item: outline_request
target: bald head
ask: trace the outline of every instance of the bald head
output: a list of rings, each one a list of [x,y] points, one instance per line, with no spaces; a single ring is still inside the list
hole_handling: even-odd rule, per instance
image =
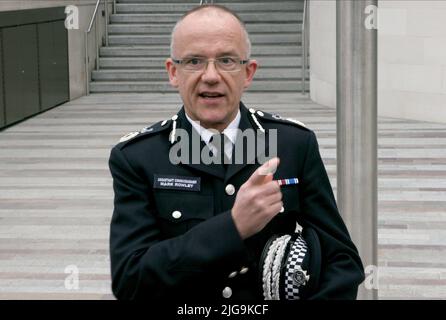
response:
[[[171,38],[170,51],[171,57],[176,57],[176,49],[175,44],[177,41],[178,37],[181,37],[185,25],[189,28],[192,23],[197,28],[205,28],[210,25],[220,24],[222,31],[228,29],[232,26],[231,30],[235,32],[240,32],[245,47],[244,49],[246,56],[242,58],[249,59],[251,54],[251,43],[249,37],[249,35],[243,22],[237,14],[224,6],[213,4],[199,6],[187,12],[178,20],[171,33]],[[237,27],[233,28],[235,24]]]

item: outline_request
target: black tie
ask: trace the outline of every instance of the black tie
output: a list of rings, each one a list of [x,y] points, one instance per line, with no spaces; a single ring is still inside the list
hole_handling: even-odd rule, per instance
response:
[[[218,133],[220,134],[214,134],[211,138],[209,142],[211,144],[216,148],[216,153],[215,157],[218,159],[218,163],[222,164],[224,169],[226,170],[226,166],[230,163],[230,159],[226,156],[225,149],[225,145],[228,140],[227,136],[222,133]]]

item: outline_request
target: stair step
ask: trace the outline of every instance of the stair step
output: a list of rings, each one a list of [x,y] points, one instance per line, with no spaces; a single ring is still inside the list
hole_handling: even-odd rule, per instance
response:
[[[92,76],[92,80],[97,81],[152,81],[154,80],[159,81],[163,80],[168,82],[168,76],[166,70],[156,69],[147,69],[145,70],[141,69],[137,70],[127,69],[122,70],[110,69],[103,69],[105,70],[93,71]]]
[[[149,92],[176,93],[177,89],[170,86],[165,68],[165,60],[170,54],[170,34],[175,23],[186,11],[198,5],[198,0],[117,0],[117,14],[111,14],[109,29],[109,46],[100,48],[99,70],[92,72],[90,86],[91,92],[136,93]],[[225,5],[237,12],[247,26],[253,44],[252,57],[258,61],[259,65],[254,81],[248,92],[300,92],[302,83],[301,52],[303,0],[269,1],[247,0],[223,0],[216,3]],[[305,90],[309,91],[309,82],[307,81]],[[309,81],[309,73],[307,70],[305,75]]]
[[[170,3],[182,3],[187,2],[197,4],[200,2],[197,0],[187,0],[183,1],[177,0],[162,0],[164,1],[156,0],[116,0],[118,4],[119,3]],[[271,1],[259,0],[261,1],[255,0],[226,0],[222,1],[215,1],[213,2],[225,5],[228,3],[241,3],[239,2],[248,3],[261,3],[263,2],[268,3]]]
[[[156,35],[165,34],[171,34],[174,24],[113,24],[109,26],[109,35],[128,34],[152,34]],[[248,24],[247,29],[250,34],[263,33],[301,33],[302,25],[298,23],[292,23],[272,24],[261,23],[257,24]]]
[[[198,0],[197,2],[185,3],[122,3],[118,3],[116,9],[117,13],[146,13],[144,12],[153,13],[180,13],[182,14],[194,8],[199,5]],[[299,11],[303,10],[303,2],[289,1],[281,1],[279,2],[245,3],[241,2],[224,4],[229,8],[238,13],[247,12],[268,12],[283,11],[287,12],[294,11]]]
[[[144,57],[155,57],[164,58],[170,56],[170,49],[168,45],[159,46],[153,45],[155,46],[112,46],[99,48],[101,57]],[[301,55],[301,47],[294,45],[268,46],[270,45],[257,45],[252,47],[252,54],[253,58],[270,55],[274,56],[295,55]]]
[[[140,45],[153,44],[160,45],[164,44],[166,45],[170,44],[170,35],[109,35],[109,45]],[[298,44],[301,40],[301,36],[296,33],[294,34],[255,34],[250,36],[251,41],[253,45],[260,44]]]
[[[118,57],[120,58],[112,57],[100,57],[99,64],[100,68],[116,69],[131,68],[153,68],[164,69],[165,58],[151,58],[129,57]],[[291,57],[260,57],[256,59],[261,67],[284,67],[295,68],[301,66],[301,58],[297,56],[293,56]]]
[[[168,82],[168,76],[166,70],[156,69],[141,69],[137,70],[129,69],[105,69],[97,71],[93,71],[92,78],[95,81],[164,81]],[[255,75],[255,81],[260,80],[301,80],[301,76],[302,74],[301,69],[293,68],[294,69],[286,68],[259,68]]]
[[[148,13],[144,14],[137,13],[133,14],[111,14],[110,21],[112,24],[117,23],[157,23],[161,22],[166,23],[176,23],[178,19],[182,16],[182,14],[170,13],[171,14]],[[303,15],[302,12],[262,12],[260,13],[240,13],[240,17],[246,24],[253,23],[264,23],[281,22],[285,21],[290,22],[297,22],[301,23]]]
[[[164,81],[136,82],[96,82],[94,81],[90,83],[90,91],[95,93],[120,92],[159,92],[161,93],[176,92],[176,89],[170,86],[170,84]],[[301,81],[296,80],[280,81],[256,80],[247,91],[252,92],[297,92],[301,90]],[[309,90],[309,83],[306,81],[306,90]]]

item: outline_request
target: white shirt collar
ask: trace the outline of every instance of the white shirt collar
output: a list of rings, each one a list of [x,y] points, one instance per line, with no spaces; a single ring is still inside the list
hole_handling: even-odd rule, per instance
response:
[[[232,143],[233,144],[235,144],[236,139],[237,135],[237,130],[239,126],[240,122],[241,116],[240,110],[238,110],[237,114],[233,121],[223,130],[223,132],[226,136]],[[215,134],[215,130],[213,131],[205,128],[200,125],[198,121],[193,120],[185,113],[187,119],[191,124],[195,130],[199,133],[203,141],[207,144],[208,144],[211,137]]]
[[[232,153],[233,145],[235,145],[236,139],[241,117],[240,109],[239,109],[236,116],[227,127],[223,130],[223,134],[229,139],[224,147],[226,156],[230,159],[232,158]],[[209,142],[211,138],[216,132],[215,130],[212,131],[201,126],[198,121],[193,120],[185,113],[187,119],[191,124],[194,129],[200,134],[201,138],[212,151],[215,152],[215,147],[211,144],[210,146]]]

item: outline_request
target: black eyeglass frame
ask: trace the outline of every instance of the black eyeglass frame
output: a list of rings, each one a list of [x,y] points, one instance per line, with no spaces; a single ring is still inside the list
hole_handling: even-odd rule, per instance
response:
[[[213,59],[207,59],[199,57],[190,57],[183,59],[176,59],[172,57],[171,56],[172,61],[176,64],[183,65],[183,63],[185,60],[194,59],[194,58],[199,59],[204,59],[206,60],[206,64],[204,68],[201,70],[187,70],[186,68],[186,71],[193,72],[201,72],[207,69],[207,67],[210,61],[214,61],[214,65],[218,59],[226,58],[230,58],[234,59],[234,57],[224,57]],[[243,60],[236,58],[239,62],[240,65],[244,65],[248,63],[250,61],[249,59]],[[226,72],[237,72],[241,70],[242,69],[232,70],[222,70],[218,69],[221,71]]]

